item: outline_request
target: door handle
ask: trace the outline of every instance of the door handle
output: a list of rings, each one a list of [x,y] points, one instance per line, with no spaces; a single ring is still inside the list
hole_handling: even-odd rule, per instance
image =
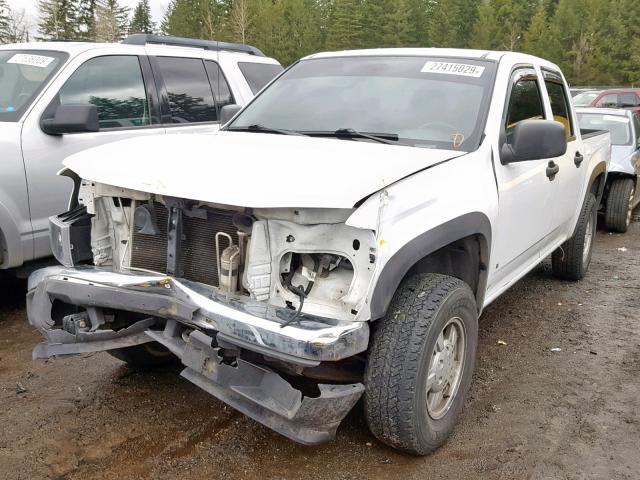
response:
[[[579,153],[581,152],[576,152],[574,159],[574,162],[577,168],[579,168],[581,164],[584,160],[584,156]]]
[[[546,169],[546,176],[551,180],[553,180],[560,169],[559,165],[558,165],[552,160],[551,162],[550,160]]]

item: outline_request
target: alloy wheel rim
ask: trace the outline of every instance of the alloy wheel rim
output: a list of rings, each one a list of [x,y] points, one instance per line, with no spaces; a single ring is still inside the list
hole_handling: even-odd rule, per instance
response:
[[[430,359],[429,367],[427,372],[426,393],[426,405],[428,414],[432,419],[437,420],[445,416],[451,407],[460,386],[464,365],[466,342],[466,334],[462,320],[458,317],[453,317],[444,325],[437,338]]]
[[[626,225],[628,228],[631,223],[633,210],[633,202],[635,193],[633,190],[630,195],[629,201],[629,205],[627,214]]]

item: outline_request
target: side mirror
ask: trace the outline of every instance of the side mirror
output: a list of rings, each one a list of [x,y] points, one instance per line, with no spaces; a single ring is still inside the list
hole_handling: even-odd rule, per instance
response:
[[[45,119],[41,121],[42,130],[46,133],[52,135],[59,135],[71,133],[95,132],[99,131],[99,125],[97,107],[94,105],[58,105],[55,110],[53,118]]]
[[[242,108],[240,105],[234,104],[230,104],[222,107],[220,114],[220,125],[224,125],[230,121]]]
[[[565,154],[567,150],[567,140],[565,128],[562,123],[550,120],[524,120],[517,124],[514,130],[511,145],[505,142],[501,149],[501,163],[504,164],[533,160],[545,159],[558,157]]]

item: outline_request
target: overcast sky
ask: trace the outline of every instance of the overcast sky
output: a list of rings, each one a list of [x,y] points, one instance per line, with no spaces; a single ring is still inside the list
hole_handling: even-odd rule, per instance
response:
[[[38,17],[38,10],[37,8],[38,0],[8,0],[8,4],[14,9],[23,9],[26,11],[31,32],[35,32],[37,29]],[[159,24],[163,16],[169,1],[170,0],[149,0],[153,21],[157,24]],[[120,5],[129,7],[132,11],[139,0],[119,0]]]

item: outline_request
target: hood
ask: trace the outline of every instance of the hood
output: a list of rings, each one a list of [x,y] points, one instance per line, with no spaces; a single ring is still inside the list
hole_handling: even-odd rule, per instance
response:
[[[139,137],[112,143],[83,151],[68,158],[63,163],[84,179],[119,187],[168,196],[221,204],[257,208],[297,207],[302,208],[352,208],[359,200],[410,174],[445,160],[462,155],[464,152],[379,144],[370,142],[259,133],[220,132],[215,134],[173,134]]]
[[[0,121],[0,141],[5,142],[10,142],[15,143],[19,137],[22,126],[22,123],[16,122],[4,122]]]
[[[634,145],[613,145],[611,149],[611,160],[609,170],[609,172],[617,172],[631,174],[635,174],[640,172],[636,172],[634,163],[638,162],[639,153]]]

